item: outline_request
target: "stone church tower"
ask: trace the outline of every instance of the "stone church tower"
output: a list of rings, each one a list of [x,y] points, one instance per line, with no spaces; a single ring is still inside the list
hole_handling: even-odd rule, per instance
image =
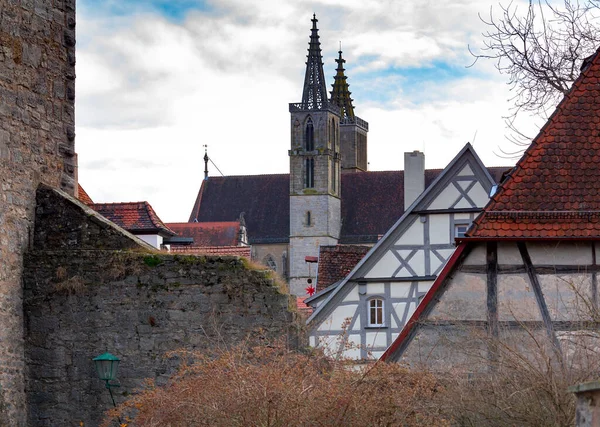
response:
[[[310,276],[314,279],[316,271],[309,272],[309,265],[305,261],[306,256],[318,256],[320,245],[336,245],[340,236],[341,220],[340,175],[340,108],[328,100],[316,17],[313,16],[302,99],[302,102],[290,104],[289,109],[291,116],[290,183],[290,270],[289,279],[291,292],[300,295],[305,293],[304,289]]]
[[[350,95],[349,87],[344,71],[343,65],[345,61],[342,57],[341,49],[338,54],[336,74],[334,78],[333,90],[331,92],[331,102],[339,106],[341,115],[340,126],[341,166],[343,172],[354,172],[367,171],[368,166],[367,157],[367,141],[368,123],[354,115],[354,109]]]
[[[329,100],[327,94],[316,18],[313,14],[302,99],[301,103],[292,103],[289,107],[291,119],[290,180],[290,264],[289,279],[291,292],[302,296],[310,278],[315,279],[316,267],[311,272],[305,257],[318,257],[320,245],[337,245],[340,236],[341,224],[341,171],[367,171],[366,144],[367,123],[355,116],[343,66],[344,61],[340,50],[337,71]]]

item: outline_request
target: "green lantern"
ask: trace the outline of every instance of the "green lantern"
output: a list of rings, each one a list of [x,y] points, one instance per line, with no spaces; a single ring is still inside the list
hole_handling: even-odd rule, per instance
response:
[[[117,378],[117,373],[120,360],[119,358],[107,352],[103,354],[98,356],[93,359],[98,375],[100,379],[106,382],[106,387],[109,388],[114,385],[109,384],[109,381],[113,381]]]
[[[105,382],[105,386],[109,391],[114,408],[116,405],[112,391],[112,387],[119,387],[121,384],[111,384],[110,381],[114,381],[116,380],[118,368],[120,360],[119,358],[107,352],[94,358],[93,359],[99,379]],[[118,416],[119,424],[121,424],[121,420]]]

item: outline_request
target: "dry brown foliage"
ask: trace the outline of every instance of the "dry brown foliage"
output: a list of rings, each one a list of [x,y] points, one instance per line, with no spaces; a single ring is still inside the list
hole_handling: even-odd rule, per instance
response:
[[[319,352],[306,354],[290,351],[282,345],[247,348],[241,346],[212,357],[201,353],[179,352],[182,363],[178,372],[165,387],[156,387],[149,381],[147,387],[111,413],[104,425],[108,426],[117,414],[122,418],[132,417],[131,425],[154,427],[187,426],[414,426],[420,425],[443,426],[448,424],[431,405],[434,395],[440,392],[439,383],[430,374],[410,372],[397,364],[377,364],[365,370],[349,367],[333,369],[329,359]]]
[[[448,373],[442,381],[445,392],[437,395],[438,405],[453,423],[462,426],[566,426],[574,425],[576,404],[574,395],[568,391],[569,386],[596,379],[600,369],[596,348],[587,345],[588,337],[566,331],[557,344],[546,336],[522,327],[522,334],[517,339],[514,335],[507,339],[493,339],[473,334],[471,338],[478,341],[490,350],[479,362],[475,356],[472,360],[472,373],[458,372]]]

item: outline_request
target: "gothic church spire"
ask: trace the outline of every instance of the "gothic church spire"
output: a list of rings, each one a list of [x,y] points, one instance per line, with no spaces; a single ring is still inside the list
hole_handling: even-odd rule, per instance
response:
[[[353,99],[350,97],[351,93],[349,90],[349,85],[347,82],[347,77],[344,73],[345,70],[343,65],[346,61],[342,57],[342,52],[340,47],[339,57],[336,61],[338,65],[336,70],[336,74],[334,78],[333,89],[331,92],[331,102],[338,105],[340,108],[341,119],[347,118],[354,119],[354,108],[352,104]]]
[[[311,34],[310,39],[306,65],[306,71],[302,99],[302,109],[313,109],[318,110],[326,108],[328,102],[326,85],[324,75],[322,58],[318,32],[316,15],[313,13]]]

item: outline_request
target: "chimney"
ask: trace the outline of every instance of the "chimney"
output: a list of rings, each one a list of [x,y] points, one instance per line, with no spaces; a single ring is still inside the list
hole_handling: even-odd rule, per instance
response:
[[[404,153],[404,210],[407,210],[410,205],[419,197],[424,190],[424,173],[425,167],[424,153],[416,150],[412,152]]]

